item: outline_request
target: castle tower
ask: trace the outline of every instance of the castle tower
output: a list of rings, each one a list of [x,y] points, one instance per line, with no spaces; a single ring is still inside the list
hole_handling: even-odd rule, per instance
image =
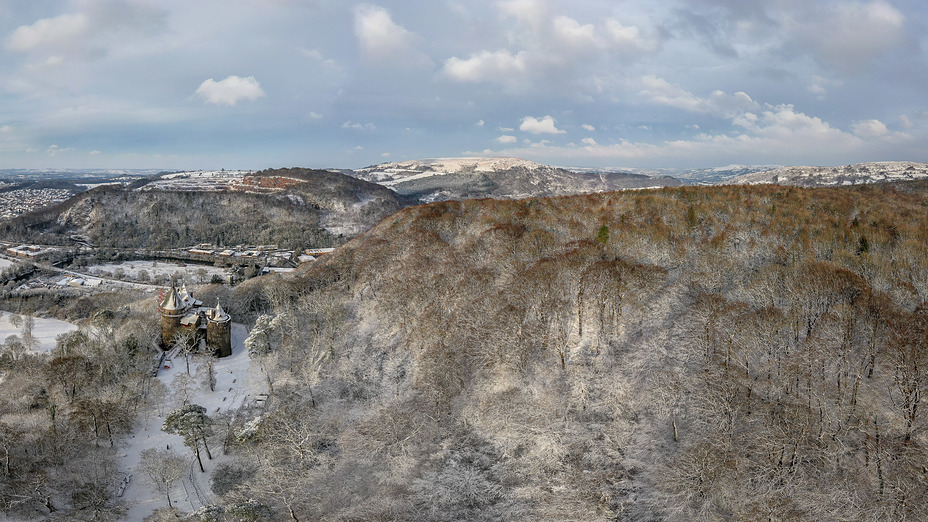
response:
[[[207,311],[207,334],[206,339],[207,349],[213,350],[214,355],[218,357],[225,357],[231,355],[231,318],[217,302],[217,308]]]
[[[185,308],[178,295],[176,288],[172,282],[171,287],[165,298],[159,305],[161,316],[161,334],[162,348],[166,349],[170,347],[175,334],[179,332],[181,327],[181,320],[184,314]]]

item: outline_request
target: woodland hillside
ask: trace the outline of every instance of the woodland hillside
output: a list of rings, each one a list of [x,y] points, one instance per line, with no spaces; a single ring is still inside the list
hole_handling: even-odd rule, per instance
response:
[[[370,228],[384,217],[413,202],[383,187],[333,172],[293,168],[265,170],[248,177],[255,191],[144,190],[144,181],[128,186],[102,186],[79,195],[59,205],[1,223],[0,232],[5,238],[50,244],[67,244],[70,234],[86,235],[96,246],[119,248],[176,248],[204,242],[220,245],[253,244],[276,244],[282,248],[325,247],[339,242],[339,236],[351,237]],[[277,186],[280,179],[288,181],[282,187]]]
[[[514,201],[482,200],[436,203],[402,210],[287,283],[267,283],[268,315],[258,320],[249,342],[273,389],[270,411],[245,426],[229,451],[241,459],[217,477],[226,514],[249,501],[295,520],[679,520],[712,519],[897,520],[921,518],[928,507],[928,436],[923,398],[928,378],[928,185],[918,183],[838,189],[805,189],[770,186],[682,188]]]
[[[452,201],[407,208],[292,276],[269,275],[231,287],[213,284],[196,292],[206,302],[220,301],[232,316],[253,326],[245,347],[271,395],[264,406],[213,419],[202,437],[223,459],[210,476],[216,503],[182,515],[187,520],[899,520],[923,518],[928,497],[928,420],[922,398],[928,389],[928,182],[813,189],[772,186],[686,187],[541,199]],[[159,333],[152,296],[103,294],[57,307],[89,328],[62,337],[52,353],[30,355],[14,344],[30,342],[26,324],[20,339],[8,339],[0,352],[0,513],[13,519],[122,520],[126,511],[112,482],[123,442],[169,391],[151,376],[151,340]],[[28,313],[41,303],[22,299],[16,310]]]

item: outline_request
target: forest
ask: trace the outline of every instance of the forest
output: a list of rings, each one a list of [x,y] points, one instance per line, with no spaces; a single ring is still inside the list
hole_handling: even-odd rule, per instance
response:
[[[220,191],[172,190],[142,190],[149,180],[140,180],[128,186],[110,185],[95,188],[59,204],[0,223],[0,234],[8,240],[57,245],[71,245],[70,235],[77,234],[87,237],[96,247],[164,249],[189,247],[203,242],[223,246],[246,244],[273,244],[285,249],[331,247],[369,228],[382,218],[415,202],[383,187],[334,172],[297,168],[265,170],[249,177],[258,180],[284,177],[294,181],[285,191],[264,193]]]
[[[774,186],[682,188],[514,201],[482,200],[438,203],[401,210],[286,285],[269,287],[270,320],[255,330],[270,339],[262,364],[273,366],[275,409],[236,450],[243,464],[261,462],[231,485],[225,499],[256,498],[293,519],[383,520],[404,519],[684,520],[707,519],[899,520],[920,518],[926,507],[926,413],[921,400],[928,378],[928,184],[918,183],[847,188],[807,189]]]
[[[263,414],[231,421],[211,433],[210,447],[228,457],[211,478],[217,504],[179,515],[189,520],[692,520],[697,519],[918,520],[928,506],[928,420],[921,399],[928,386],[928,183],[809,189],[774,186],[685,187],[537,199],[448,201],[402,209],[327,256],[287,277],[266,276],[235,287],[207,287],[198,296],[222,297],[252,329],[246,345],[267,380],[271,395]],[[1,511],[12,516],[46,515],[52,519],[119,520],[120,504],[105,486],[107,459],[145,403],[154,400],[139,347],[153,331],[141,304],[118,302],[86,319],[104,325],[119,314],[138,323],[131,329],[101,327],[96,338],[67,337],[50,356],[2,357],[6,394],[0,407]],[[152,520],[177,518],[163,509]]]

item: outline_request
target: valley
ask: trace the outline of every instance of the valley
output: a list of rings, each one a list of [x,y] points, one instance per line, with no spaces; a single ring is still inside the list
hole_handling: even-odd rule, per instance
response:
[[[544,181],[547,171],[510,159],[480,164],[438,160],[369,170],[373,184],[337,172],[306,169],[181,173],[92,188],[64,202],[0,222],[9,240],[2,267],[0,371],[7,394],[0,403],[0,444],[5,456],[0,508],[11,519],[157,520],[179,514],[187,520],[289,519],[562,520],[689,520],[702,518],[899,519],[915,517],[925,506],[926,416],[919,399],[928,386],[926,344],[928,181],[918,179],[916,164],[866,164],[827,172],[799,167],[746,174],[782,183],[683,185],[617,190],[575,182],[566,196],[561,172],[522,198],[526,171]],[[165,344],[163,316],[171,283],[210,310],[218,304],[231,320],[232,356],[215,358],[182,335]],[[506,196],[469,199],[455,187],[495,170],[516,181]],[[183,436],[163,430],[170,414],[202,405],[201,426]],[[440,190],[394,194],[390,188],[425,180]],[[148,475],[154,465],[173,477],[160,484]]]

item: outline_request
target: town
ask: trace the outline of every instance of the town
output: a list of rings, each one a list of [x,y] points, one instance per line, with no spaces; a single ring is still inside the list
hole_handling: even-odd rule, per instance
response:
[[[73,195],[71,191],[64,189],[43,188],[41,189],[19,189],[6,192],[0,192],[0,219],[7,219],[16,217],[31,211],[66,201]]]

